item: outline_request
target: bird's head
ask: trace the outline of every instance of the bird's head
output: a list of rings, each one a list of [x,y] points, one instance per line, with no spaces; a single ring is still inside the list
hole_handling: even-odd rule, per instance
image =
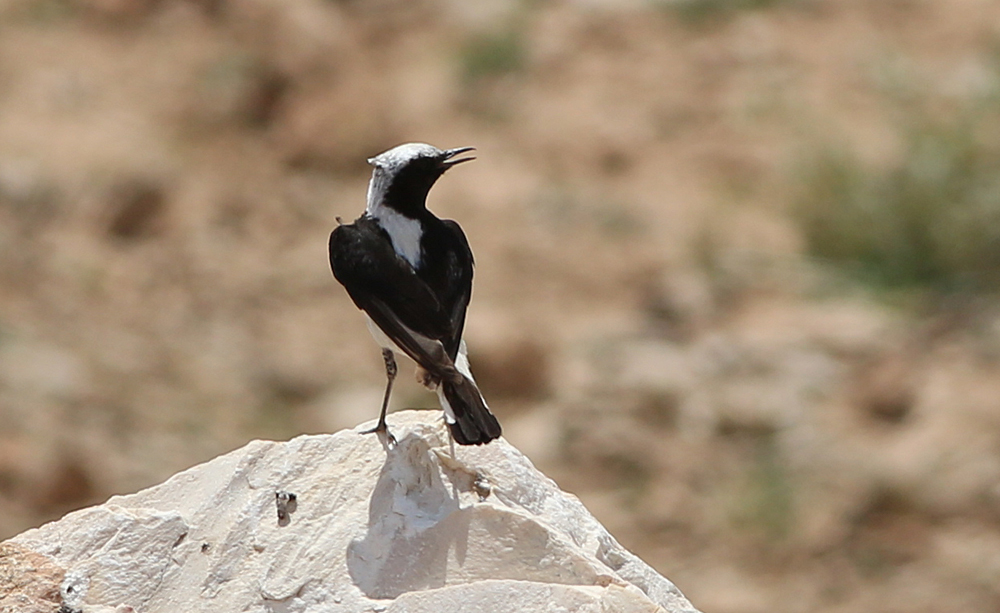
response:
[[[405,215],[414,216],[425,207],[425,199],[430,189],[439,177],[455,165],[476,159],[472,156],[460,155],[472,151],[474,147],[464,147],[442,150],[427,144],[419,143],[407,143],[393,148],[369,159],[368,162],[374,167],[368,194],[368,204],[369,210],[376,206],[388,206]]]

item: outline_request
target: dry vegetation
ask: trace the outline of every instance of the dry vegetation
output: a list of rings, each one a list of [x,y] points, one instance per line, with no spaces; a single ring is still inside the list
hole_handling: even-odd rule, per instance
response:
[[[356,311],[328,272],[324,243],[336,216],[352,218],[362,209],[369,156],[404,140],[478,146],[480,160],[451,173],[432,193],[432,209],[463,222],[477,255],[477,285],[467,329],[474,368],[510,439],[566,489],[576,492],[621,541],[663,572],[706,612],[1000,610],[1000,314],[995,297],[1000,261],[1000,5],[990,0],[537,0],[518,3],[442,0],[6,0],[0,2],[0,539],[111,494],[144,487],[256,437],[280,438],[347,427],[374,417],[383,384],[380,358]],[[396,393],[395,406],[434,406],[434,399],[408,380]]]

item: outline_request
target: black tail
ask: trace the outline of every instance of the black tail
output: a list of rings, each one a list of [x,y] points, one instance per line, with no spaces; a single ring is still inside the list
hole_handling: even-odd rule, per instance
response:
[[[490,411],[477,387],[473,381],[466,377],[462,376],[460,382],[442,382],[441,389],[455,417],[455,422],[448,425],[455,440],[461,445],[479,445],[487,443],[501,435],[501,426],[496,418]]]

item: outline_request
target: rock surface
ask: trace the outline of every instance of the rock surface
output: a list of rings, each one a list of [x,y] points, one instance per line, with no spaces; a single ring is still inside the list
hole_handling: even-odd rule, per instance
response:
[[[0,611],[167,612],[225,611],[274,612],[367,611],[457,613],[505,611],[697,612],[672,583],[618,544],[576,498],[561,491],[514,448],[501,439],[483,447],[457,447],[453,458],[443,424],[433,412],[406,411],[390,416],[390,426],[400,443],[387,452],[376,437],[349,430],[330,435],[301,436],[287,442],[258,441],[178,474],[162,484],[76,512],[0,544]],[[296,495],[279,502],[277,493]]]

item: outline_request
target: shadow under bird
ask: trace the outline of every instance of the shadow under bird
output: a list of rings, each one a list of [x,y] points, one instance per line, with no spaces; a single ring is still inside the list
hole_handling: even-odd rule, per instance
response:
[[[397,368],[395,353],[406,354],[418,364],[418,380],[437,393],[452,437],[461,445],[481,445],[501,436],[501,426],[490,411],[471,374],[463,334],[466,312],[472,294],[473,256],[464,232],[455,221],[440,219],[426,208],[426,198],[432,186],[448,169],[475,158],[461,155],[473,150],[472,146],[442,150],[427,144],[411,143],[398,146],[367,160],[374,168],[368,190],[366,211],[354,223],[340,225],[331,232],[329,247],[330,262],[334,276],[345,288],[353,301],[366,315],[369,329],[381,347],[387,375],[387,383],[377,426],[370,431],[385,437],[390,445],[396,443],[386,425],[386,412]]]

